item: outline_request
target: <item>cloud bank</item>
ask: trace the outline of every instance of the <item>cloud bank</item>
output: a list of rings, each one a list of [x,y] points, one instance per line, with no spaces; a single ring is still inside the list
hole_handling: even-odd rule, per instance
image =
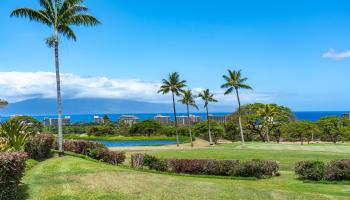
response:
[[[63,98],[109,98],[126,99],[151,102],[168,102],[172,100],[166,95],[162,95],[157,93],[161,84],[159,81],[147,81],[136,79],[112,79],[105,77],[84,77],[72,74],[61,74],[61,85]],[[56,98],[56,84],[55,73],[49,72],[0,72],[0,98],[5,99],[11,102],[15,102],[35,98]],[[275,98],[275,95],[266,93],[260,93],[252,91],[244,91],[241,95],[242,102],[246,103],[259,102],[273,102]],[[222,90],[212,91],[219,102],[219,104],[236,104],[236,97],[232,95],[228,96],[224,95]],[[193,88],[195,93],[199,93],[203,88]]]
[[[340,60],[345,59],[350,57],[350,51],[337,52],[333,49],[329,49],[327,52],[323,53],[322,57],[327,58],[333,59],[336,60]]]

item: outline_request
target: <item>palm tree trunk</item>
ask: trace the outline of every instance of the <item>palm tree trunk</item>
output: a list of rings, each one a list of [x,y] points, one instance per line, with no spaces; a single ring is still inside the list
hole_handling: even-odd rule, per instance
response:
[[[177,127],[177,120],[176,109],[175,100],[174,93],[172,92],[173,108],[174,116],[174,120],[176,135],[177,147],[179,147],[179,137]]]
[[[59,61],[58,42],[58,38],[57,29],[55,32],[55,67],[56,71],[57,95],[57,102],[58,120],[58,148],[59,156],[63,156],[64,152],[63,147],[63,143],[62,124],[62,104],[61,95],[60,78]]]
[[[192,130],[191,132],[191,122],[189,109],[189,105],[187,103],[186,105],[187,107],[188,121],[189,130],[190,140],[191,147],[193,147]]]
[[[239,119],[238,117],[239,121],[240,130],[241,140],[241,144],[244,145],[244,138],[242,125],[241,120],[241,105],[239,96],[238,89],[234,89],[236,90],[236,94],[238,103],[238,111]]]
[[[210,121],[209,117],[208,108],[208,104],[207,102],[206,111],[208,126],[208,130],[209,144],[212,145],[213,145],[213,143],[211,133]]]
[[[270,142],[269,133],[269,128],[267,124],[266,129],[267,142],[269,143]]]

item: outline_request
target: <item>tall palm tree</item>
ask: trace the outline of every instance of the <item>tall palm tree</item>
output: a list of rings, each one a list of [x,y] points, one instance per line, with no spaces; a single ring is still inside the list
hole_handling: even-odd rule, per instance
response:
[[[37,10],[29,8],[23,8],[15,9],[11,14],[11,16],[16,17],[28,18],[29,20],[41,23],[48,26],[52,29],[53,33],[46,40],[46,44],[50,47],[54,47],[55,61],[56,78],[57,88],[57,100],[58,122],[58,135],[59,155],[62,157],[63,153],[62,117],[61,88],[60,82],[59,61],[59,46],[60,36],[76,41],[76,36],[74,32],[71,28],[71,26],[79,26],[83,25],[88,26],[94,26],[101,23],[94,17],[90,15],[86,14],[88,8],[82,5],[83,0],[39,0],[40,5],[41,9]]]
[[[166,94],[170,92],[171,92],[172,96],[173,107],[174,117],[175,129],[176,133],[177,147],[179,147],[179,139],[177,126],[177,122],[175,100],[175,96],[180,96],[181,93],[185,93],[184,92],[183,88],[186,87],[186,81],[184,80],[180,80],[179,74],[176,72],[172,72],[174,73],[169,74],[168,79],[169,80],[165,79],[162,80],[163,84],[162,84],[158,93]]]
[[[214,94],[211,94],[209,90],[210,89],[207,89],[203,91],[198,95],[204,102],[204,106],[206,109],[206,115],[208,126],[208,130],[209,144],[212,145],[213,145],[212,137],[211,135],[211,131],[209,115],[208,109],[209,105],[209,102],[219,102],[215,99],[214,98]]]
[[[266,132],[266,136],[267,142],[270,142],[269,133],[269,125],[272,124],[275,116],[278,115],[278,112],[275,106],[271,104],[266,104],[257,111],[257,114],[262,117],[264,118],[264,122],[266,127],[265,126]]]
[[[244,143],[244,138],[241,120],[241,104],[239,94],[239,89],[252,89],[250,86],[245,84],[245,83],[248,78],[244,77],[242,77],[241,70],[235,71],[228,70],[229,75],[228,76],[224,75],[223,76],[226,82],[220,87],[223,88],[227,88],[227,89],[224,94],[226,95],[231,94],[234,90],[235,92],[237,97],[238,105],[238,112],[239,118],[238,116],[239,122],[240,130],[242,146]]]
[[[193,147],[193,140],[192,135],[191,124],[190,113],[189,106],[191,106],[197,109],[198,111],[198,106],[196,105],[195,98],[196,98],[192,93],[192,91],[188,89],[189,90],[184,91],[184,92],[181,96],[183,97],[178,101],[181,102],[183,104],[185,104],[187,109],[188,121],[189,130],[190,140],[191,147]]]

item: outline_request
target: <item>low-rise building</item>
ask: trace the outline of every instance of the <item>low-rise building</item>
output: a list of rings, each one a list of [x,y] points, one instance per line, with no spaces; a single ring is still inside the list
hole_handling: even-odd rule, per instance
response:
[[[43,121],[43,125],[46,126],[58,126],[58,118],[45,118]],[[71,123],[71,117],[69,116],[64,116],[66,117],[62,118],[62,125],[70,125]]]
[[[94,115],[94,120],[93,121],[94,123],[103,124],[104,122],[104,118],[96,115],[95,117]]]
[[[176,117],[178,125],[182,126],[183,125],[188,125],[189,121],[189,119],[191,123],[195,123],[200,122],[202,121],[202,117],[200,116],[190,115],[189,117],[187,116],[178,116]]]
[[[210,114],[209,115],[209,120],[215,121],[222,124],[227,122],[228,120],[228,116],[218,116]]]
[[[119,122],[123,122],[121,123],[127,124],[131,126],[131,125],[139,122],[139,118],[133,115],[123,115],[119,117]]]
[[[170,116],[166,116],[158,114],[159,115],[154,116],[154,120],[162,124],[168,125],[166,124],[171,124],[171,120]]]

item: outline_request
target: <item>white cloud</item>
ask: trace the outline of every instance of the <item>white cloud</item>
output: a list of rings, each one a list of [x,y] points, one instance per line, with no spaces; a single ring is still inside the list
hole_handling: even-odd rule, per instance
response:
[[[172,99],[168,96],[159,94],[157,92],[161,84],[159,81],[145,81],[137,79],[112,79],[105,77],[86,77],[70,74],[61,74],[62,94],[64,98],[112,98],[129,99],[141,101],[156,102],[168,102]],[[56,98],[56,86],[55,73],[47,72],[0,72],[0,98],[13,102],[34,98]],[[275,100],[276,95],[268,93],[260,93],[252,91],[241,91],[241,97],[242,103],[265,102],[265,103],[272,102]],[[218,90],[216,91],[212,91],[221,104],[228,105],[236,104],[236,97],[233,95],[225,96],[223,90]],[[194,93],[199,93],[203,88],[193,88]]]
[[[347,58],[349,58],[350,56],[350,51],[337,52],[333,49],[330,49],[326,52],[322,54],[324,55],[321,55],[325,58],[328,58],[337,60],[341,60]]]

